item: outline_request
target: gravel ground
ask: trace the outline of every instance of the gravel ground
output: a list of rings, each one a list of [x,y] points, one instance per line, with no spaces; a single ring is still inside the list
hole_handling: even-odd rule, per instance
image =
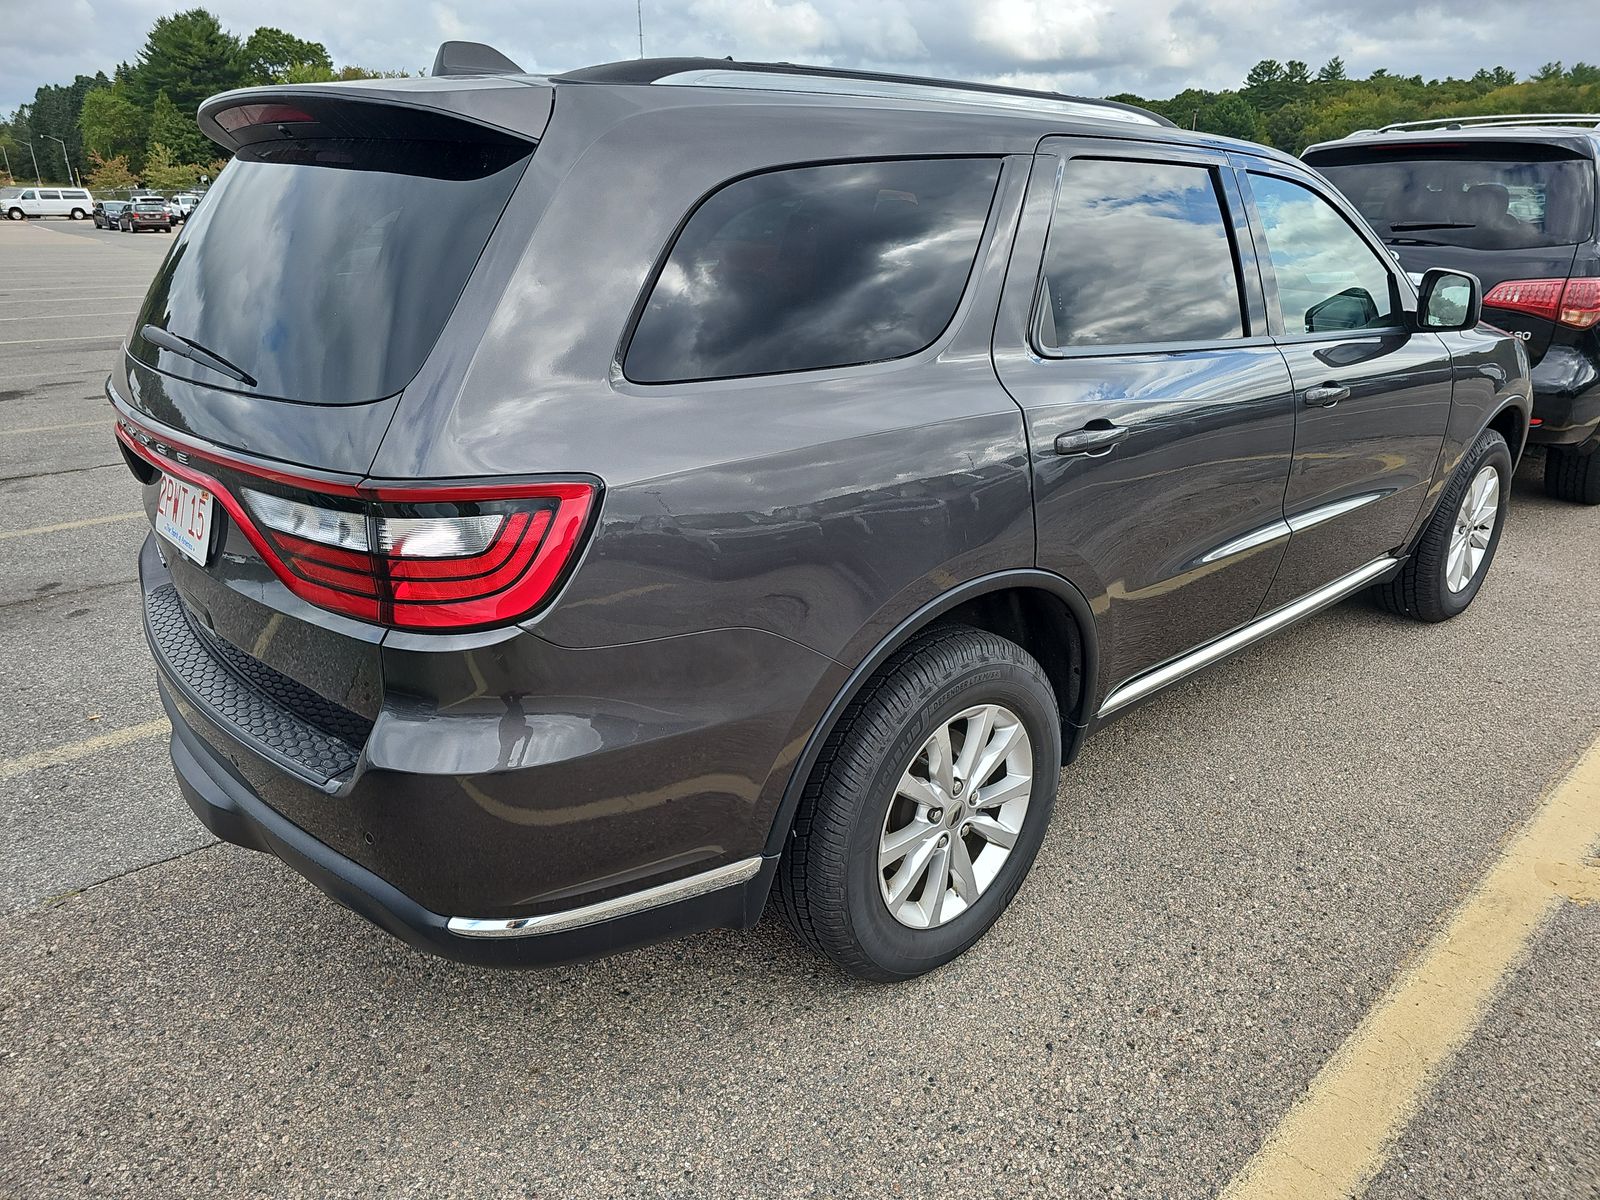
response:
[[[1013,909],[974,951],[932,977],[888,989],[853,984],[810,957],[776,919],[549,973],[492,973],[423,958],[342,910],[272,859],[211,842],[177,797],[159,734],[8,778],[0,923],[0,1194],[8,1196],[824,1196],[1211,1196],[1235,1171],[1600,727],[1600,513],[1546,501],[1528,464],[1494,573],[1472,610],[1447,626],[1415,626],[1353,601],[1166,694],[1101,734],[1064,778],[1054,828]],[[1600,1195],[1600,981],[1593,960],[1600,908],[1565,907],[1401,1141],[1374,1197]],[[125,316],[16,323],[0,343],[0,533],[126,513],[138,505],[106,426],[99,384],[168,238],[33,222],[0,225],[0,306],[128,292]],[[118,520],[0,541],[0,671],[6,681],[0,762],[159,718],[132,585],[140,522]],[[97,301],[47,307],[89,313],[122,308]]]

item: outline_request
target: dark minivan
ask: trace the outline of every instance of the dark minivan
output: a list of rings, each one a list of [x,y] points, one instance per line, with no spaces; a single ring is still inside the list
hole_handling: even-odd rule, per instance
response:
[[[1475,273],[1484,283],[1486,318],[1523,341],[1533,367],[1534,409],[1530,443],[1546,447],[1545,484],[1551,496],[1586,504],[1600,504],[1600,203],[1600,114],[1530,114],[1518,116],[1457,117],[1393,125],[1310,147],[1302,156],[1350,198],[1408,270],[1442,267]]]
[[[417,947],[469,962],[529,966],[607,953],[689,930],[754,924],[771,894],[809,944],[861,977],[900,979],[936,968],[975,942],[1010,903],[1045,836],[1059,775],[1089,733],[1174,682],[1358,590],[1423,621],[1455,616],[1477,595],[1494,556],[1529,412],[1527,360],[1516,340],[1479,326],[1477,281],[1441,270],[1414,287],[1345,200],[1296,160],[1260,147],[1187,132],[1128,106],[976,85],[716,60],[649,60],[532,77],[483,46],[447,44],[431,78],[250,89],[206,101],[200,126],[235,155],[161,268],[108,385],[121,444],[155,527],[139,561],[146,619],[182,793],[221,838],[277,854],[331,895]]]

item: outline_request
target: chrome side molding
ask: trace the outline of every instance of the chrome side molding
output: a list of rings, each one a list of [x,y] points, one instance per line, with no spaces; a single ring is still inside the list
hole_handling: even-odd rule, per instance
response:
[[[748,881],[759,872],[764,859],[755,856],[684,878],[574,909],[520,918],[483,918],[451,917],[447,926],[450,932],[463,937],[494,938],[537,936],[570,930],[629,915],[652,908],[697,897]]]
[[[1223,659],[1338,601],[1369,584],[1399,563],[1397,558],[1386,555],[1341,578],[1182,656],[1114,688],[1096,715],[1102,718],[1122,708]]]
[[[1286,523],[1292,532],[1300,532],[1349,513],[1386,497],[1392,491],[1380,491],[1353,496],[1287,517]]]

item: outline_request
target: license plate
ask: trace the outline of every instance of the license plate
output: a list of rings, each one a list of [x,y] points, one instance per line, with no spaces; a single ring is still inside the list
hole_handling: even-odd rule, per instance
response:
[[[154,524],[156,532],[178,548],[184,555],[200,565],[205,565],[209,553],[213,498],[209,491],[163,473],[160,483],[158,503]]]

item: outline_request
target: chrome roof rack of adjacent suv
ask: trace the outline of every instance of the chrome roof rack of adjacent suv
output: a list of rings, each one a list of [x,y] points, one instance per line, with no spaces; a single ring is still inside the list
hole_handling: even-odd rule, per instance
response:
[[[1358,135],[1375,135],[1393,132],[1443,130],[1489,127],[1520,127],[1562,125],[1600,128],[1600,113],[1525,113],[1513,114],[1442,117],[1423,120],[1392,123],[1375,130],[1370,129],[1358,131]]]
[[[988,84],[781,63],[760,63],[702,58],[632,60],[580,69],[552,77],[558,82],[654,84],[745,89],[953,103],[999,108],[1016,111],[1171,127],[1174,123],[1151,111],[1124,103]]]

